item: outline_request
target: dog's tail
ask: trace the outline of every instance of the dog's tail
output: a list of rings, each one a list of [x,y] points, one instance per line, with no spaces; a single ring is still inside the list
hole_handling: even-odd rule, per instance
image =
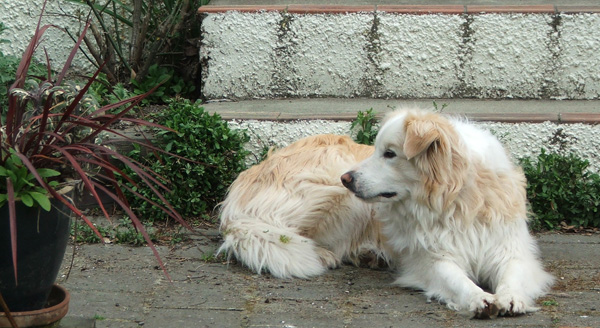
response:
[[[228,220],[227,224],[223,225],[221,230],[223,235],[224,241],[217,253],[227,253],[229,257],[234,256],[245,265],[257,273],[268,271],[274,276],[280,278],[307,278],[324,273],[328,267],[339,265],[334,256],[330,251],[316,245],[314,241],[299,234],[292,227],[278,227],[253,218],[238,218],[234,220]]]

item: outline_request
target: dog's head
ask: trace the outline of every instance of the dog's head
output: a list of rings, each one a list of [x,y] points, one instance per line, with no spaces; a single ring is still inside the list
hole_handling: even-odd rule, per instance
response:
[[[440,115],[426,111],[411,109],[392,112],[386,117],[376,138],[374,154],[341,177],[342,183],[358,197],[367,201],[400,201],[410,197],[418,197],[430,202],[446,202],[450,196],[462,188],[465,161],[461,154],[460,139],[453,126],[447,119]]]

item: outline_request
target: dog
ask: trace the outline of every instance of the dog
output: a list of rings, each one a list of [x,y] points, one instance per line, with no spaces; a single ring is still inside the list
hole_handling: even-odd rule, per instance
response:
[[[526,179],[521,169],[514,165],[501,144],[492,134],[464,120],[418,109],[405,109],[392,112],[385,117],[375,141],[375,153],[341,176],[341,182],[359,198],[369,203],[380,204],[381,229],[388,245],[398,257],[399,277],[395,282],[401,286],[422,290],[429,299],[434,298],[459,311],[470,311],[477,319],[502,315],[510,316],[535,311],[535,299],[548,291],[554,278],[544,270],[538,257],[538,249],[535,241],[528,231],[526,201]]]
[[[349,136],[319,135],[302,139],[282,149],[270,152],[265,160],[241,173],[231,185],[224,201],[219,205],[220,229],[224,240],[217,253],[227,253],[257,273],[268,272],[276,278],[309,278],[324,273],[327,269],[337,267],[344,262],[359,265],[363,262],[371,266],[386,266],[389,259],[373,205],[362,201],[342,185],[339,177],[350,168],[373,153],[373,146],[358,145]]]

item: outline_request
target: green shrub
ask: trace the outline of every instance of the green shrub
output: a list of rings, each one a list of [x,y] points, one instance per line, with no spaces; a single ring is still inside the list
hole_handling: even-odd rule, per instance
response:
[[[74,242],[81,243],[85,243],[92,244],[99,243],[103,242],[96,234],[91,227],[84,223],[80,223],[79,220],[75,220],[71,226],[70,230],[70,234]],[[96,228],[101,235],[106,236],[109,234],[108,230],[104,227],[95,225]]]
[[[176,75],[174,70],[154,64],[155,65],[150,66],[146,78],[140,82],[134,79],[130,80],[134,88],[133,93],[137,95],[143,94],[149,91],[157,85],[161,84],[155,91],[141,102],[145,105],[151,103],[167,103],[170,99],[174,97],[190,95],[195,90],[195,86],[190,83],[186,83],[180,76]]]
[[[249,152],[243,147],[250,139],[244,131],[231,130],[226,122],[217,114],[211,115],[200,106],[187,100],[170,101],[168,108],[157,114],[157,123],[164,125],[178,132],[159,131],[155,137],[155,145],[173,154],[186,158],[186,160],[158,152],[143,154],[136,148],[130,155],[148,166],[164,179],[171,181],[172,191],[164,196],[182,216],[187,218],[202,217],[212,210],[223,198],[229,186],[241,171],[245,169],[244,161]],[[143,217],[151,220],[164,218],[163,213],[148,202],[132,199],[132,207]],[[151,200],[158,201],[152,191],[148,189],[134,189]]]
[[[358,110],[357,118],[351,122],[351,133],[353,138],[356,142],[360,144],[373,145],[378,132],[377,125],[378,121],[374,113],[372,108],[364,112]]]
[[[106,74],[100,73],[94,82],[93,82],[88,90],[88,94],[94,97],[101,106],[115,103],[128,98],[136,96],[137,95],[130,91],[121,83],[113,85],[108,80]],[[117,108],[110,111],[115,114],[123,108]]]
[[[562,223],[578,227],[600,227],[600,215],[599,211],[600,199],[600,175],[588,171],[589,162],[573,154],[566,156],[554,153],[547,153],[543,149],[536,162],[527,157],[520,160],[528,181],[527,194],[535,218],[532,223],[532,228],[537,230],[542,229],[558,229]]]
[[[139,82],[134,79],[130,80],[133,91],[131,91],[122,83],[118,83],[112,86],[105,73],[101,73],[90,87],[88,93],[101,105],[111,104],[128,98],[144,94],[152,90],[155,86],[159,85],[155,90],[141,101],[141,105],[144,106],[151,104],[164,104],[169,102],[173,98],[190,96],[196,87],[191,83],[187,83],[179,76],[175,74],[174,70],[156,65],[152,65],[149,69],[149,72],[144,80]],[[119,107],[111,110],[110,113],[117,113],[124,108]]]

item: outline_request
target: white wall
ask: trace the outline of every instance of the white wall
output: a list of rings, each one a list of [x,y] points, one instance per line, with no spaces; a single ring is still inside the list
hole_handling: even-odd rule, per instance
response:
[[[517,13],[464,15],[448,15],[442,14],[414,15],[373,12],[341,14],[316,14],[310,15],[275,12],[246,13],[227,12],[207,14],[202,22],[203,34],[201,56],[206,62],[203,77],[203,93],[209,99],[244,99],[278,97],[326,97],[431,98],[473,97],[490,98],[598,99],[600,95],[600,14],[521,14]]]
[[[53,68],[60,69],[71,51],[75,43],[63,29],[67,30],[77,38],[84,25],[78,21],[77,16],[86,18],[88,13],[85,6],[80,6],[60,0],[48,0],[45,13],[41,25],[51,24],[57,26],[48,29],[44,34],[43,41],[36,52],[36,58],[45,63],[44,49],[47,51]],[[20,57],[28,45],[35,31],[42,8],[43,0],[0,0],[0,20],[7,28],[0,37],[9,41],[9,43],[0,43],[0,50],[6,55],[14,55]],[[73,71],[91,70],[92,66],[80,52],[73,62]]]

